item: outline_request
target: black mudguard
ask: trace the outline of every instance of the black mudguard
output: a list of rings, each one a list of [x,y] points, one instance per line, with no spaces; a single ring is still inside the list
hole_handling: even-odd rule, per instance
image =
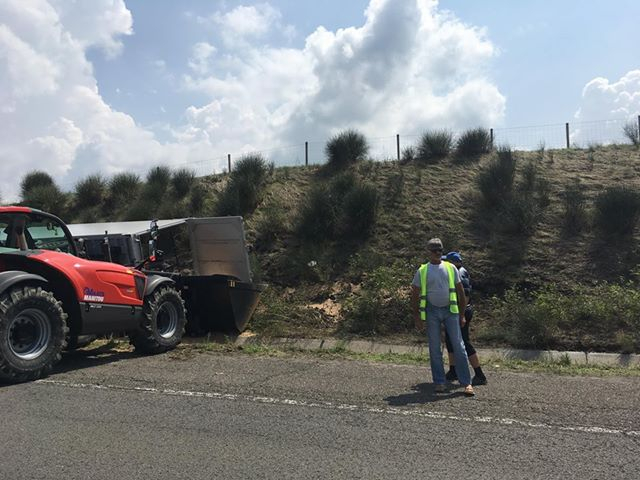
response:
[[[48,283],[46,279],[41,276],[34,274],[25,272],[23,271],[12,270],[8,271],[0,272],[0,294],[1,294],[15,285],[20,283],[35,282],[43,285]]]
[[[148,275],[147,280],[144,296],[146,297],[152,293],[161,285],[169,284],[174,287],[175,283],[171,278],[159,275]]]

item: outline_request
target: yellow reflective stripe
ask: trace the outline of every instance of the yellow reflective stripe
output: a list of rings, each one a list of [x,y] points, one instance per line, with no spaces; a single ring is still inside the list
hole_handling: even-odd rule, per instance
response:
[[[419,270],[421,288],[420,303],[420,317],[422,321],[426,321],[427,295],[427,280],[428,264],[422,264]]]
[[[454,265],[450,263],[445,261],[446,266],[448,271],[449,282],[450,302],[450,313],[459,313],[459,311],[457,299],[457,295],[454,281],[455,277]]]

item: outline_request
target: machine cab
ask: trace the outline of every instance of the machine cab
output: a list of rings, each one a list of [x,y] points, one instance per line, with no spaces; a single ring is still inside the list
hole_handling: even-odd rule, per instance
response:
[[[77,255],[75,243],[67,227],[59,218],[41,211],[24,207],[0,207],[0,253],[6,253],[29,250],[52,250]]]

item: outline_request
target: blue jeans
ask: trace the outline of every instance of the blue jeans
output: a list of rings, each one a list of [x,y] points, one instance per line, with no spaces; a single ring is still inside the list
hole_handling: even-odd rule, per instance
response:
[[[437,385],[446,383],[442,351],[441,334],[441,327],[443,323],[451,341],[454,351],[456,371],[460,384],[464,386],[469,385],[471,381],[468,365],[468,359],[464,344],[462,337],[458,314],[451,313],[449,307],[439,307],[427,305],[427,331],[430,360],[433,382]]]

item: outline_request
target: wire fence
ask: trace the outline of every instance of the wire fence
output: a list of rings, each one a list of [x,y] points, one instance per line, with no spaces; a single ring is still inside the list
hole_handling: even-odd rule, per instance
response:
[[[541,149],[584,148],[601,145],[630,143],[630,139],[624,134],[624,127],[630,125],[636,132],[640,131],[640,114],[636,120],[620,119],[502,128],[488,128],[495,146],[507,145],[515,150],[536,150]],[[186,168],[194,172],[199,177],[227,172],[233,168],[233,164],[247,154],[259,154],[267,161],[277,167],[313,165],[323,165],[327,160],[325,149],[328,140],[311,140],[296,144],[247,152],[213,154],[210,159],[169,165],[173,169]],[[385,137],[367,138],[369,146],[369,157],[375,161],[390,161],[399,160],[405,148],[417,146],[425,131]],[[148,171],[148,167],[142,166],[129,170],[143,177]],[[464,131],[451,129],[454,142]]]
[[[488,128],[495,146],[505,145],[517,150],[527,151],[541,149],[586,148],[602,145],[632,143],[624,131],[625,126],[633,128],[636,132],[640,131],[640,114],[636,122],[625,119],[618,119],[503,128]],[[233,167],[233,162],[248,154],[259,154],[267,161],[278,167],[287,166],[320,165],[327,162],[325,148],[328,140],[323,141],[308,141],[290,146],[226,155],[226,164],[220,164],[220,157],[209,162],[201,162],[190,166],[199,176],[228,171]],[[400,159],[405,148],[417,146],[424,132],[402,135],[398,134],[386,137],[368,138],[369,156],[373,161],[392,161]],[[464,131],[450,130],[455,141]]]

